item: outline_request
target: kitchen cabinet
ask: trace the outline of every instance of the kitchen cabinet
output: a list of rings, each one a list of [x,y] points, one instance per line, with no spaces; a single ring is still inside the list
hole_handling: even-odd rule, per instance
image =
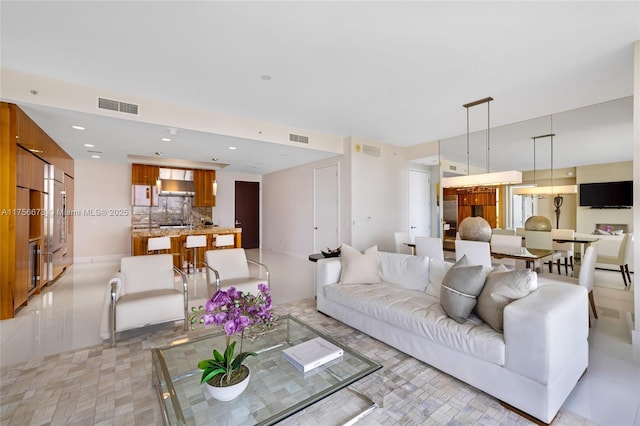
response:
[[[159,174],[159,166],[137,164],[132,164],[132,185],[131,192],[132,200],[131,204],[134,206],[158,206],[158,197],[156,184]]]
[[[16,185],[20,187],[36,190],[41,192],[45,192],[44,183],[44,172],[46,164],[44,161],[23,148],[18,146],[16,149]]]
[[[15,278],[13,292],[13,310],[27,303],[29,287],[30,287],[29,248],[29,217],[25,214],[15,214]],[[16,211],[27,211],[30,206],[30,193],[29,189],[17,187],[16,190]]]
[[[193,207],[214,207],[215,205],[216,198],[213,194],[213,183],[216,178],[216,174],[214,170],[206,170],[196,169],[194,172],[194,178],[195,194],[193,202]]]

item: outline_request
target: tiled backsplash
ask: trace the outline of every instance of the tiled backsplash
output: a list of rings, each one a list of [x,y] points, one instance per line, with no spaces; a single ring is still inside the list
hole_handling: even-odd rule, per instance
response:
[[[170,224],[189,224],[191,217],[193,218],[193,225],[197,225],[205,223],[213,223],[212,212],[211,207],[192,207],[193,197],[180,197],[171,196],[167,197],[158,197],[158,206],[147,207],[137,206],[132,206],[132,225],[155,224],[155,225]]]

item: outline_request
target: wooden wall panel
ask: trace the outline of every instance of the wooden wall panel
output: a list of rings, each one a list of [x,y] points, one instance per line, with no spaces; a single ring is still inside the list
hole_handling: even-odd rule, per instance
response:
[[[15,281],[15,217],[12,213],[16,205],[16,153],[15,114],[9,104],[0,101],[0,319],[14,318],[13,301],[13,289]]]

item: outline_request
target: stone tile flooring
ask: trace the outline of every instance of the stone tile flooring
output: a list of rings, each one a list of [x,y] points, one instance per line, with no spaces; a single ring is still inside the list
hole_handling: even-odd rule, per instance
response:
[[[180,326],[164,325],[124,334],[115,349],[105,344],[45,357],[2,368],[0,372],[0,425],[162,425],[162,414],[152,382],[151,348],[165,345],[184,336]],[[504,408],[492,397],[345,325],[316,311],[313,299],[289,303],[276,307],[277,314],[291,313],[375,360],[383,364],[384,395],[383,406],[359,422],[364,425],[434,425],[443,424],[518,425],[531,424],[527,420]],[[328,425],[342,423],[367,406],[352,393],[345,389],[282,422],[286,425]],[[554,425],[576,425],[595,424],[565,410],[560,410]]]

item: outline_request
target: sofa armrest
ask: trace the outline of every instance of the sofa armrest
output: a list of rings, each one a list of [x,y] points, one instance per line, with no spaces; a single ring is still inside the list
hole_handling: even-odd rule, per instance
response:
[[[181,269],[175,266],[174,267],[174,273],[177,273],[181,277],[182,283],[182,288],[184,304],[184,332],[188,331],[188,324],[189,324],[188,320],[189,316],[188,311],[188,279],[186,273]]]
[[[340,258],[325,258],[317,260],[316,271],[316,285],[318,293],[323,292],[322,288],[326,285],[333,284],[339,282],[341,273],[342,265]]]
[[[588,302],[586,288],[576,285],[553,282],[542,286],[527,296],[511,303],[504,309],[504,335],[506,350],[505,368],[543,384],[548,385],[575,359],[579,350],[588,350],[588,346],[584,344],[588,337]]]

